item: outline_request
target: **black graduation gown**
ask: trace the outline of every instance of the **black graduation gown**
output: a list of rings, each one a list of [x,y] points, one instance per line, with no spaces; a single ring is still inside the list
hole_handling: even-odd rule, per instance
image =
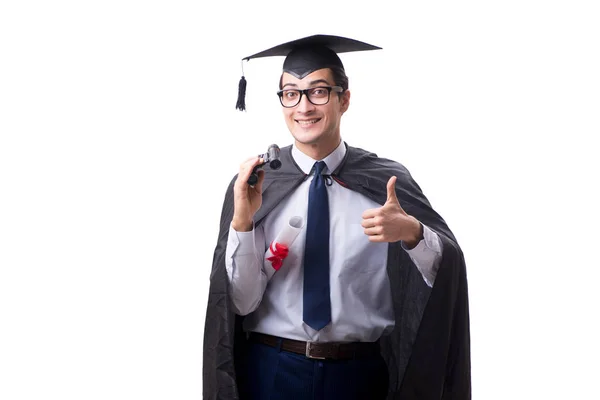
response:
[[[397,176],[396,191],[399,202],[405,211],[438,234],[443,245],[443,255],[433,288],[429,288],[400,243],[389,243],[387,272],[391,283],[395,320],[395,327],[391,334],[381,338],[382,354],[388,366],[390,378],[388,399],[423,400],[435,399],[452,400],[471,399],[470,342],[467,280],[463,254],[452,233],[442,218],[433,209],[405,167],[394,161],[384,159],[364,150],[346,145],[347,153],[342,163],[332,175],[337,182],[349,189],[354,190],[383,205],[387,198],[387,182],[392,175]],[[237,383],[245,377],[236,372],[236,360],[243,355],[247,339],[241,328],[242,318],[233,313],[228,293],[228,280],[224,262],[229,229],[233,211],[233,190],[234,178],[228,187],[223,206],[219,234],[210,277],[209,296],[205,323],[203,369],[203,399],[239,400]],[[281,149],[280,156],[282,167],[278,170],[265,169],[262,206],[255,216],[256,225],[307,177],[294,162],[290,146]]]

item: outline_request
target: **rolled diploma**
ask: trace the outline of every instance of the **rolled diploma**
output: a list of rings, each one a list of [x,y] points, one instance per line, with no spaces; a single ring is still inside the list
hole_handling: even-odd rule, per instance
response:
[[[284,245],[289,249],[296,238],[302,229],[304,224],[303,218],[298,216],[294,216],[289,219],[288,223],[279,233],[275,238],[272,243],[267,250],[265,254],[265,270],[267,274],[268,280],[272,277],[276,271],[273,267],[270,261],[267,259],[274,255],[273,254],[270,249],[271,245],[275,248],[275,244],[279,244]]]

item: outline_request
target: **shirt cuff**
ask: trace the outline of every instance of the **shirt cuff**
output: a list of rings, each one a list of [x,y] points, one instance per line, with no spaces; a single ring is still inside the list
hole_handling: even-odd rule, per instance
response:
[[[237,232],[230,224],[228,243],[232,246],[232,250],[231,254],[241,256],[247,255],[255,253],[254,234],[254,225],[252,231],[242,232]]]
[[[412,260],[424,279],[428,286],[432,288],[438,270],[442,254],[442,245],[438,235],[430,229],[423,225],[423,239],[412,249],[408,249],[402,242],[402,246]]]
[[[419,254],[424,252],[428,252],[441,253],[441,244],[439,238],[436,233],[426,226],[422,224],[423,228],[423,238],[414,248],[410,249],[406,246],[404,242],[401,242],[401,245],[404,250],[408,252],[411,256],[415,256]]]

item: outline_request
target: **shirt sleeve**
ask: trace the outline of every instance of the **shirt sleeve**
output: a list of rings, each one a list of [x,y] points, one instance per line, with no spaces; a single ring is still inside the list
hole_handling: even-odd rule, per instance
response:
[[[261,226],[249,232],[238,232],[230,226],[225,258],[225,264],[228,278],[230,283],[229,287],[230,295],[236,313],[240,315],[246,315],[254,311],[259,305],[267,285],[268,279],[262,267],[265,252],[264,245],[264,232]]]
[[[407,252],[421,274],[424,280],[429,287],[433,287],[434,282],[438,271],[442,256],[442,244],[438,235],[425,225],[423,225],[423,238],[413,249],[408,249],[403,242],[402,245],[403,249]]]

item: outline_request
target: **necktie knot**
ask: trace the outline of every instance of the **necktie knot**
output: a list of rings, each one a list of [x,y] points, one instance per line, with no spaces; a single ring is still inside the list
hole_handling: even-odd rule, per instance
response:
[[[323,161],[319,161],[314,164],[315,174],[315,176],[319,175],[323,174],[322,173],[326,167],[326,163]]]

